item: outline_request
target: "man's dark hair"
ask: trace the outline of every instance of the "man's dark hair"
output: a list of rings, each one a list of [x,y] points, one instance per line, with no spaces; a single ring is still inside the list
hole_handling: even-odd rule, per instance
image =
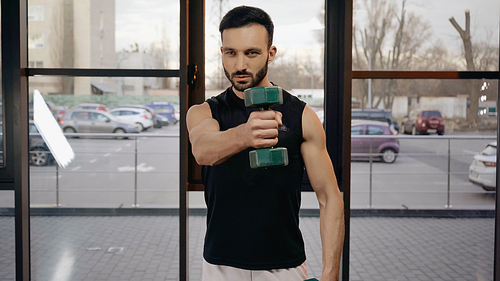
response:
[[[225,29],[242,27],[253,24],[258,24],[262,25],[266,28],[268,35],[268,47],[270,48],[272,45],[274,25],[270,17],[266,12],[259,8],[247,6],[239,6],[229,11],[222,19],[219,26],[219,30],[221,34],[221,41],[222,39],[222,34]]]

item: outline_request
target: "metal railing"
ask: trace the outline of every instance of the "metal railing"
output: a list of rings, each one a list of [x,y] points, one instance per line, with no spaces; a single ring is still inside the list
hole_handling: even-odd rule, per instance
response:
[[[170,154],[165,152],[143,152],[139,153],[138,148],[138,138],[179,138],[179,134],[159,134],[143,133],[139,134],[117,133],[63,133],[69,139],[77,138],[94,139],[115,139],[119,140],[132,139],[134,140],[134,146],[133,150],[134,158],[133,168],[134,180],[134,191],[133,189],[134,197],[132,207],[139,207],[138,200],[138,175],[140,172],[138,169],[138,154],[155,154],[159,155],[164,154]],[[61,206],[60,199],[60,169],[59,165],[55,164],[55,171],[56,187],[55,191],[56,195],[56,206]],[[129,192],[128,190],[110,189],[80,189],[75,192],[106,192],[110,191],[115,192]],[[101,171],[71,171],[70,173],[80,172],[81,173],[118,173],[115,171],[107,170]],[[172,190],[162,189],[150,189],[141,191],[158,192],[174,191]],[[103,152],[75,151],[75,157],[80,154],[99,153]],[[164,171],[156,172],[148,171],[148,173],[158,173],[179,172],[177,171]],[[51,154],[47,151],[43,151],[31,150],[30,153],[37,152]],[[54,191],[49,189],[37,189],[36,192],[50,191]],[[30,133],[30,136],[40,136],[40,133]],[[117,152],[116,154],[132,154],[129,152]],[[64,190],[64,192],[68,192],[70,190]],[[65,171],[67,174],[69,171]],[[176,192],[179,189],[175,189]],[[120,173],[125,173],[123,172],[117,172]]]
[[[374,140],[379,139],[390,139],[419,141],[422,140],[435,140],[446,141],[446,151],[435,153],[423,153],[401,152],[397,154],[397,158],[406,157],[428,157],[433,156],[446,157],[447,164],[446,169],[447,180],[446,201],[445,208],[452,208],[451,193],[479,193],[476,191],[451,191],[451,176],[468,174],[468,172],[452,172],[451,169],[452,156],[451,141],[460,140],[496,140],[496,136],[418,136],[396,135],[352,135],[352,139],[366,139],[370,140],[370,151],[367,153],[352,153],[353,158],[363,157],[368,161],[369,169],[368,173],[356,171],[350,172],[354,175],[368,174],[369,178],[368,185],[368,208],[373,208],[373,194],[376,193],[392,192],[390,191],[374,191],[373,187],[374,183],[374,176],[390,174],[393,175],[405,175],[405,174],[429,176],[443,174],[443,171],[431,172],[414,171],[400,172],[382,172],[373,170],[375,160],[384,154],[375,151],[376,149],[373,145]],[[149,152],[139,151],[138,146],[138,139],[143,138],[178,138],[179,134],[152,134],[148,133],[136,134],[97,134],[69,133],[64,135],[68,138],[79,138],[102,139],[108,138],[121,139],[126,138],[133,139],[133,151],[114,153],[112,154],[134,154],[133,159],[133,169],[126,172],[133,173],[133,207],[139,207],[138,196],[138,192],[155,192],[176,191],[176,188],[168,189],[138,189],[138,175],[142,173],[165,173],[165,171],[153,171],[143,172],[139,170],[138,159],[138,155],[151,153],[158,154],[169,154],[164,152]],[[55,186],[56,206],[61,206],[60,197],[60,192],[130,192],[130,190],[112,189],[107,188],[103,189],[80,189],[76,190],[60,189],[60,169],[58,165],[55,165]],[[64,171],[64,173],[117,173],[116,170],[85,171],[81,170],[79,171]],[[97,152],[93,151],[76,151],[75,155],[84,154],[93,154]],[[54,188],[50,189],[39,189],[35,192],[54,192]],[[407,193],[425,192],[416,190],[414,191],[404,191]],[[353,193],[366,193],[366,191],[350,191]],[[166,173],[174,173],[179,171],[171,170]],[[387,167],[391,167],[396,164],[387,164]],[[433,193],[426,190],[425,193]],[[484,193],[495,193],[494,192],[482,192]],[[403,151],[408,149],[402,147]],[[440,190],[435,192],[443,193]],[[43,173],[48,171],[38,171]],[[101,151],[96,153],[105,153]]]
[[[368,153],[351,153],[351,156],[367,158],[369,162],[369,203],[368,208],[373,208],[373,175],[375,174],[373,171],[373,161],[375,157],[382,157],[384,153],[373,153],[373,139],[381,139],[414,140],[447,140],[447,145],[446,155],[447,159],[447,203],[443,206],[446,208],[452,208],[450,193],[451,195],[451,175],[459,175],[468,174],[468,172],[451,172],[451,140],[496,140],[497,136],[471,136],[463,135],[441,136],[437,135],[429,136],[431,135],[424,136],[402,135],[351,135],[351,139],[369,139],[370,141]],[[429,154],[415,153],[398,153],[398,157],[425,156],[441,156],[434,153]],[[495,193],[495,191],[484,191],[483,193]],[[414,173],[403,173],[399,172],[398,174],[416,174]],[[439,172],[435,172],[427,174],[440,174]],[[479,193],[477,192],[460,192],[463,193]],[[425,174],[424,172],[419,174]]]

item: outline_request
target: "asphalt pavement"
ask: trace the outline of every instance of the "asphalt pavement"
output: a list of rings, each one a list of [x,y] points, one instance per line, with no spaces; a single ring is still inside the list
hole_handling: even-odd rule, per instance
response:
[[[179,139],[175,137],[140,137],[136,139],[121,140],[111,139],[68,139],[76,154],[74,161],[65,169],[57,169],[55,165],[40,167],[30,166],[31,202],[33,207],[52,207],[58,205],[62,207],[112,208],[137,206],[151,208],[178,208],[179,164]],[[353,209],[376,208],[442,209],[448,207],[459,209],[494,209],[494,194],[485,192],[482,188],[468,181],[468,168],[475,154],[481,151],[489,140],[451,140],[450,179],[448,186],[448,139],[419,139],[410,137],[400,140],[400,153],[395,163],[389,164],[379,162],[355,161],[351,162],[351,205]],[[177,134],[180,126],[176,125],[155,129],[150,129],[144,132],[148,134]],[[302,208],[318,208],[314,194],[303,193]],[[193,192],[190,198],[190,207],[204,208],[203,195]],[[1,196],[9,192],[0,191],[0,206],[12,208],[13,202],[8,195]]]

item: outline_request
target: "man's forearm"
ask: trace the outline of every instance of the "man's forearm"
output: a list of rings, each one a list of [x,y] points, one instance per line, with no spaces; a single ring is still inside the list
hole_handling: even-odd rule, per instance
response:
[[[323,271],[321,280],[323,281],[338,280],[339,274],[339,267],[344,238],[344,217],[342,200],[329,200],[324,206],[320,208],[320,230],[322,245],[322,251]]]
[[[238,132],[239,126],[225,131],[207,131],[197,137],[192,143],[192,150],[196,160],[201,165],[213,165],[222,163],[231,156],[247,148],[246,147],[239,137]]]

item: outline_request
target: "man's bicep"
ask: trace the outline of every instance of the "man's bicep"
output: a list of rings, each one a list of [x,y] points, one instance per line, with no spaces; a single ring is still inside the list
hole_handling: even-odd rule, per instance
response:
[[[326,137],[322,125],[314,111],[309,107],[305,107],[303,115],[303,131],[304,141],[301,147],[301,151],[311,185],[316,192],[320,192],[332,184],[336,186],[336,180],[332,164],[326,148]]]
[[[192,141],[198,137],[201,134],[207,131],[219,131],[220,129],[218,122],[212,117],[210,107],[206,102],[199,105],[192,106],[189,110],[187,114],[187,127],[189,134],[190,140]]]

